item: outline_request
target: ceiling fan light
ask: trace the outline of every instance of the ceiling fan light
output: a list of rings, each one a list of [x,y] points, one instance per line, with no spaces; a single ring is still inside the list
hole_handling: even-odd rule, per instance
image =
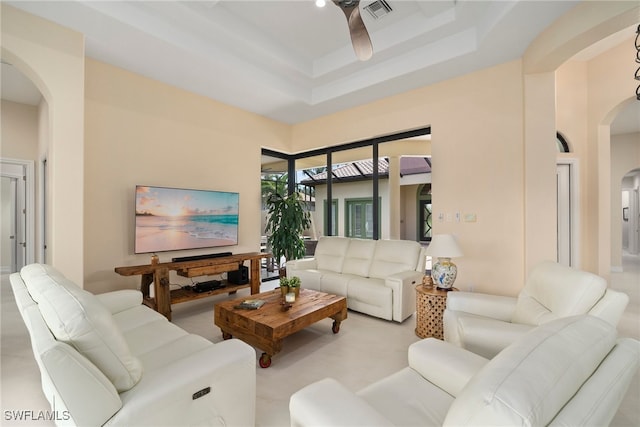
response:
[[[316,6],[320,8],[324,7],[326,4],[326,0],[316,0],[315,3]]]

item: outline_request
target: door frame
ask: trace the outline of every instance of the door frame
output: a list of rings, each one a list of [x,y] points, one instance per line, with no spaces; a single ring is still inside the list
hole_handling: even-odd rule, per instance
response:
[[[0,157],[0,174],[3,176],[15,177],[20,179],[24,179],[25,189],[25,196],[24,205],[25,213],[23,234],[24,232],[26,246],[25,249],[25,257],[24,261],[25,265],[35,262],[35,191],[34,179],[35,175],[34,170],[34,161]],[[5,173],[4,168],[5,165],[23,166],[24,176],[16,176],[15,174]]]
[[[567,187],[569,191],[568,200],[570,223],[570,266],[576,268],[580,269],[580,258],[580,210],[579,161],[575,158],[558,158],[556,162],[557,166],[568,166],[569,171],[568,176],[569,181]],[[556,209],[560,208],[556,205]]]

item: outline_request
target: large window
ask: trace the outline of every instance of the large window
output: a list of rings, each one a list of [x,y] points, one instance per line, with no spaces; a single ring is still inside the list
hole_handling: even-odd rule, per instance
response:
[[[427,138],[421,138],[432,133],[429,126],[391,134],[383,135],[368,139],[294,154],[286,154],[263,148],[262,154],[263,194],[276,188],[280,189],[286,180],[286,193],[300,192],[308,203],[309,211],[315,211],[312,218],[314,224],[309,234],[314,237],[320,234],[354,236],[372,239],[380,239],[382,229],[389,235],[388,224],[381,226],[382,203],[384,200],[386,212],[390,212],[386,181],[380,190],[380,180],[388,177],[389,157],[396,158],[400,156],[419,157],[423,158],[429,149]],[[399,221],[394,210],[386,221]],[[352,198],[351,205],[347,206],[345,196]],[[276,179],[267,175],[281,173]],[[366,183],[360,188],[354,188],[361,183]],[[369,198],[365,202],[356,198]],[[315,207],[316,198],[321,204]],[[273,182],[263,182],[270,177]],[[416,234],[415,228],[411,234]],[[404,175],[400,172],[401,180]]]
[[[345,199],[346,221],[345,235],[348,237],[352,237],[370,239],[374,238],[373,203],[373,199]]]

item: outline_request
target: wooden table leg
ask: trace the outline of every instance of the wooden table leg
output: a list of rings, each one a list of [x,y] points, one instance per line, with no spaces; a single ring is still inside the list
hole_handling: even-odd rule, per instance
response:
[[[171,320],[171,300],[170,289],[169,270],[166,268],[159,268],[155,270],[154,279],[154,288],[157,311],[165,316],[169,320]]]
[[[150,273],[146,273],[141,275],[141,289],[140,289],[143,296],[143,298],[149,298],[150,296],[150,286],[154,281],[154,275]]]
[[[341,322],[347,318],[347,312],[346,301],[344,305],[342,308],[339,312],[332,316],[329,317],[334,320],[332,327],[332,330],[334,334],[338,333],[340,329]]]
[[[334,320],[332,327],[332,331],[335,335],[336,334],[339,332],[340,328],[341,321],[339,320]]]
[[[250,278],[251,294],[255,294],[260,293],[260,259],[252,259],[250,262]]]

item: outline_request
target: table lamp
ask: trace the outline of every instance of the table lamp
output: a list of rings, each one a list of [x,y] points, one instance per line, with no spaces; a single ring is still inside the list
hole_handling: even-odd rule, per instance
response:
[[[451,260],[451,258],[463,256],[463,254],[453,235],[447,234],[434,235],[425,253],[429,256],[438,258],[437,262],[433,263],[431,272],[432,280],[439,290],[451,290],[457,275],[457,266]]]

